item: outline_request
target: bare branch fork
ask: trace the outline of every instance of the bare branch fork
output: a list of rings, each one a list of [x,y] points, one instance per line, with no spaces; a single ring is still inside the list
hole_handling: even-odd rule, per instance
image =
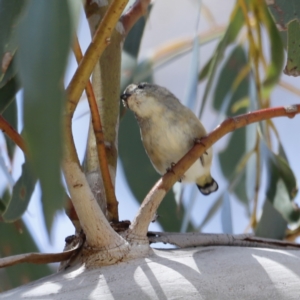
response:
[[[256,111],[227,119],[213,130],[210,134],[203,138],[199,144],[195,144],[193,148],[172,168],[172,172],[166,173],[155,185],[148,194],[141,205],[137,215],[129,228],[128,234],[133,236],[145,236],[147,233],[149,225],[162,200],[168,191],[182,176],[197,159],[209,148],[217,141],[230,132],[250,124],[266,120],[277,117],[286,116],[291,118],[300,113],[300,104],[292,105],[293,106],[269,108]]]

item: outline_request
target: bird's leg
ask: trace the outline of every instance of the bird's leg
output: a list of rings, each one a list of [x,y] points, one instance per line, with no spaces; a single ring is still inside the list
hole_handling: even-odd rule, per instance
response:
[[[204,146],[205,146],[202,141],[202,139],[205,137],[200,137],[202,138],[195,138],[194,140],[194,144],[200,144]],[[200,160],[203,167],[204,165],[204,159],[203,154],[200,158]],[[207,151],[205,151],[204,154],[208,155]]]

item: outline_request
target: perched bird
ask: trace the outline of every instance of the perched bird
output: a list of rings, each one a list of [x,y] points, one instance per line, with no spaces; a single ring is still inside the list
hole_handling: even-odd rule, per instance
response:
[[[130,84],[121,96],[124,105],[134,112],[136,118],[140,128],[142,142],[147,153],[154,167],[158,173],[162,175],[183,157],[194,145],[196,139],[200,139],[206,135],[206,131],[202,124],[193,112],[182,104],[172,93],[165,88],[154,84],[144,83],[137,84]],[[182,178],[181,182],[195,182],[202,194],[208,195],[218,189],[218,185],[215,180],[211,177],[210,169],[212,158],[212,150],[210,147],[207,152],[194,163],[186,172]]]

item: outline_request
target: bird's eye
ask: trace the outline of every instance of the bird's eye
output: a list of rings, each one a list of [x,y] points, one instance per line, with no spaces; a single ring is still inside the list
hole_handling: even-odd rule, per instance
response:
[[[146,85],[146,83],[140,83],[138,86],[139,89],[144,89]]]

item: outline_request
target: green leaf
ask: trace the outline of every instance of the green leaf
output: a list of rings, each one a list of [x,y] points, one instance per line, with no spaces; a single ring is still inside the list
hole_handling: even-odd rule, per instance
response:
[[[8,189],[7,188],[0,199],[0,215],[2,215],[2,214],[6,209],[11,198],[10,193]]]
[[[229,25],[224,36],[219,43],[214,53],[212,58],[209,62],[209,65],[206,65],[199,75],[199,79],[204,79],[206,74],[208,77],[209,75],[203,98],[199,115],[201,116],[210,90],[214,80],[216,71],[219,64],[224,55],[225,51],[228,46],[234,42],[244,23],[244,18],[241,9],[237,4],[231,16]]]
[[[14,255],[31,252],[38,252],[38,249],[31,235],[25,225],[22,221],[18,221],[17,223],[11,224],[0,222],[0,257],[4,257]],[[19,264],[18,265],[2,269],[0,273],[0,292],[10,289],[40,278],[44,277],[53,273],[48,265]]]
[[[16,100],[14,97],[13,100],[9,105],[2,115],[6,121],[8,121],[11,126],[16,130],[17,130],[18,126],[17,107]],[[8,155],[11,161],[13,160],[13,157],[16,146],[16,145],[5,133],[5,138],[7,147]]]
[[[259,237],[278,239],[280,240],[284,238],[287,227],[287,223],[282,216],[267,199],[266,199],[264,203],[263,210],[261,217],[257,226],[255,230],[255,235]]]
[[[280,30],[287,30],[287,24],[291,21],[296,19],[300,20],[300,2],[297,0],[288,0],[290,1],[282,0],[278,0],[274,1],[268,1],[268,5],[269,9],[275,20],[275,22],[277,26]]]
[[[28,206],[30,200],[36,184],[37,180],[32,171],[32,169],[28,161],[24,161],[26,162],[22,165],[22,173],[20,177],[14,187],[13,190],[11,199],[7,206],[6,210],[2,217],[7,222],[12,222],[20,219],[23,214],[26,210]]]
[[[137,58],[140,46],[141,41],[146,23],[146,19],[145,17],[141,17],[132,28],[126,38],[124,44],[123,48],[125,52],[126,52],[130,55],[135,58]],[[152,7],[151,3],[148,7],[148,17],[150,13],[152,8]]]
[[[285,75],[298,76],[300,75],[300,54],[299,50],[300,44],[299,38],[300,40],[300,21],[298,20],[292,20],[288,25],[288,31],[287,36],[288,40],[287,49],[287,62],[284,71]]]
[[[219,154],[220,163],[222,171],[225,177],[226,178],[230,178],[233,174],[238,164],[242,158],[245,152],[246,148],[245,144],[246,140],[245,128],[241,128],[241,129],[236,130],[231,134],[229,142],[225,150],[221,151]]]
[[[11,63],[18,45],[16,38],[16,30],[20,15],[23,9],[28,2],[24,0],[23,1],[15,0],[1,0],[0,3],[0,55],[1,66],[0,73],[0,83],[4,81],[5,84],[7,82],[3,80],[5,74],[10,66],[12,65]],[[6,79],[11,79],[10,77]]]
[[[154,184],[160,177],[154,169],[143,147],[137,122],[136,121],[132,113],[128,111],[120,123],[119,136],[119,153],[122,163],[127,181],[131,190],[140,204]],[[183,214],[183,207],[177,207],[174,198],[173,193],[170,191],[163,200],[158,210],[158,214],[159,216],[158,221],[166,231],[179,231]]]
[[[267,169],[267,193],[266,191],[267,200],[272,203],[274,207],[289,224],[298,223],[300,220],[300,211],[297,207],[293,202],[298,190],[296,179],[292,171],[287,162],[284,158],[279,155],[274,154],[273,152],[269,150],[267,146],[263,144],[263,153],[265,157]],[[275,218],[272,222],[276,222]]]
[[[61,184],[60,164],[62,156],[62,119],[65,99],[65,95],[62,84],[71,44],[73,22],[71,18],[69,6],[67,1],[56,0],[48,1],[32,0],[29,5],[27,14],[20,26],[18,37],[20,47],[18,53],[18,68],[20,72],[20,78],[24,88],[24,132],[33,166],[41,184],[43,208],[48,231],[52,223],[55,212],[63,206],[63,199],[64,191]]]
[[[15,96],[18,91],[20,87],[20,85],[16,77],[14,77],[8,81],[4,86],[0,88],[0,114],[2,114],[9,105],[15,100]]]
[[[269,188],[267,192],[268,199],[273,199],[275,196],[275,188],[279,179],[282,179],[286,186],[288,194],[290,199],[293,200],[297,194],[298,190],[296,178],[293,172],[285,159],[279,155],[275,154],[270,150],[263,144],[264,155],[266,155],[267,166],[268,178],[268,184]]]
[[[266,28],[269,36],[270,42],[270,63],[267,67],[266,73],[266,77],[263,83],[263,95],[265,98],[269,97],[271,91],[277,83],[281,75],[283,67],[284,55],[284,48],[281,37],[277,28],[266,6],[265,2],[261,2],[263,3],[259,6],[259,12]]]
[[[244,78],[239,78],[242,71],[247,65],[247,59],[245,51],[242,47],[238,45],[232,50],[230,55],[221,70],[215,89],[213,100],[213,104],[214,108],[227,116],[233,116],[232,108],[235,103],[248,96],[249,90],[249,75],[244,76]],[[239,81],[236,88],[235,86],[237,78]],[[246,112],[246,108],[239,112],[242,113]],[[227,103],[223,103],[226,98]]]
[[[125,40],[123,50],[122,57],[121,74],[121,92],[125,89],[127,85],[133,82],[137,82],[146,81],[146,78],[152,77],[152,69],[149,75],[148,73],[149,69],[147,66],[146,71],[143,65],[138,66],[137,62],[137,58],[139,51],[141,41],[146,23],[146,19],[142,16],[137,22],[130,31]],[[150,12],[152,6],[150,4],[148,12]],[[147,76],[145,77],[142,75],[147,71]],[[143,78],[133,78],[137,75]]]

